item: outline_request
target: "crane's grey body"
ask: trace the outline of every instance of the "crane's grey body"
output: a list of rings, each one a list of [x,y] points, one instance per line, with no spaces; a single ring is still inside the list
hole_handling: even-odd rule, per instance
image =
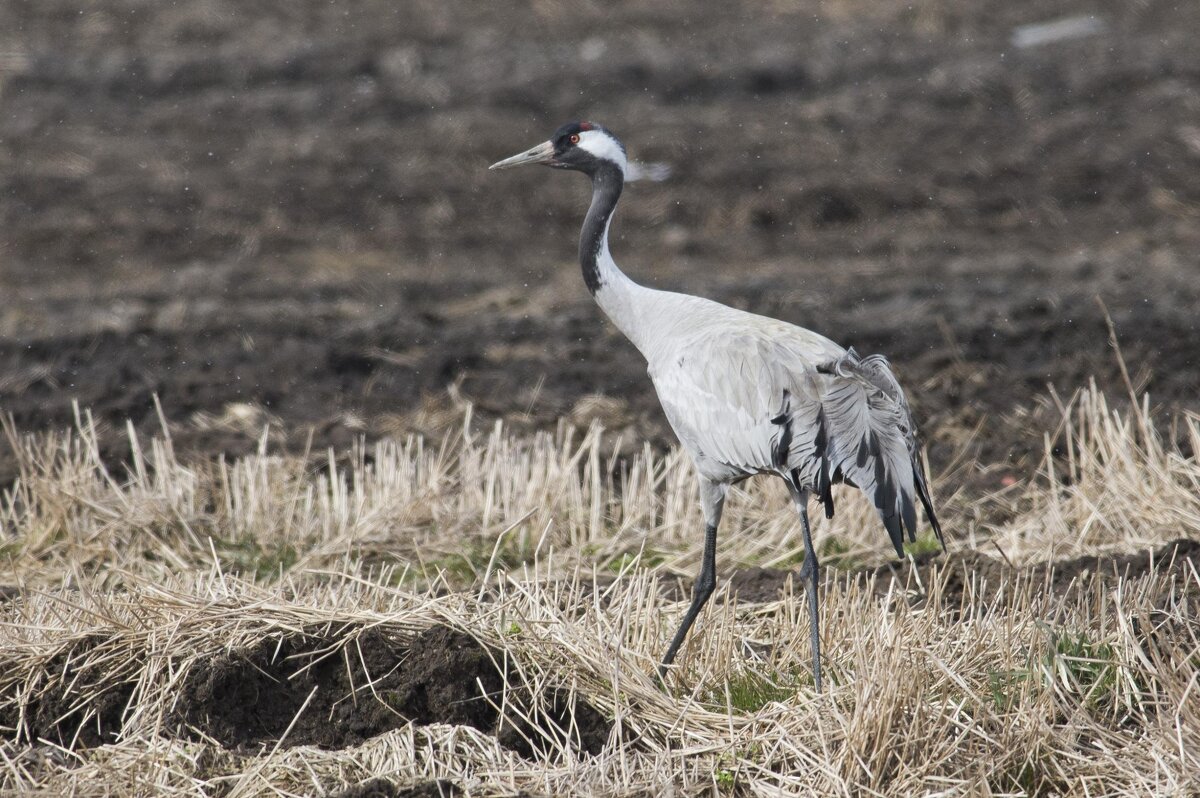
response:
[[[627,170],[623,146],[604,129],[584,122],[564,125],[549,142],[498,164],[493,169],[533,162],[583,171],[593,179],[593,198],[580,236],[580,259],[585,281],[601,308],[642,353],[667,419],[696,466],[706,524],[705,550],[691,605],[664,658],[663,668],[669,665],[715,585],[715,544],[727,486],[757,474],[774,473],[786,481],[802,521],[806,556],[802,574],[808,581],[815,683],[821,684],[817,605],[817,563],[806,511],[809,494],[815,494],[831,517],[833,509],[832,485],[842,481],[859,487],[872,500],[900,557],[904,529],[915,538],[917,500],[921,502],[940,541],[941,535],[920,467],[914,428],[906,400],[885,359],[879,356],[862,358],[818,334],[782,321],[742,311],[699,297],[652,289],[635,283],[619,269],[608,251],[608,228]]]

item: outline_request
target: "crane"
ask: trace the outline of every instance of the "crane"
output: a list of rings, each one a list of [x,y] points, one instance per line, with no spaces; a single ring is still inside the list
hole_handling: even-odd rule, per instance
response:
[[[800,575],[806,583],[815,688],[822,687],[818,598],[818,565],[806,509],[814,495],[830,519],[835,509],[831,486],[841,482],[861,489],[873,503],[899,557],[903,557],[903,532],[914,542],[917,526],[915,502],[919,500],[943,550],[945,544],[931,499],[907,399],[883,355],[860,356],[821,335],[783,321],[735,309],[701,297],[648,288],[627,277],[610,256],[608,229],[625,183],[635,169],[620,141],[603,126],[588,122],[570,122],[559,127],[548,141],[490,166],[494,170],[532,164],[582,172],[592,180],[592,197],[579,238],[579,258],[585,284],[603,311],[643,355],[668,422],[695,465],[705,525],[704,550],[690,605],[657,670],[663,678],[704,605],[715,590],[717,535],[728,487],[757,474],[774,474],[785,481],[802,526],[805,556]]]

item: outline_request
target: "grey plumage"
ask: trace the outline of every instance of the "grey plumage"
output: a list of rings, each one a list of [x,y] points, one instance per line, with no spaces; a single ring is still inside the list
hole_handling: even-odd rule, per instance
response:
[[[587,123],[567,123],[549,141],[491,168],[537,163],[585,172],[593,181],[593,198],[581,233],[580,258],[586,284],[602,308],[640,350],[669,423],[696,466],[705,518],[705,549],[691,604],[664,657],[661,671],[671,664],[694,620],[715,588],[715,547],[727,486],[757,474],[775,474],[786,481],[801,519],[806,556],[802,574],[808,583],[815,684],[821,686],[817,602],[818,568],[806,511],[809,495],[817,497],[829,518],[834,514],[833,484],[845,483],[861,489],[873,503],[899,557],[905,532],[914,541],[917,529],[916,504],[919,500],[940,543],[944,543],[924,475],[908,402],[886,359],[879,355],[861,357],[818,334],[778,320],[734,309],[700,297],[650,289],[633,282],[617,267],[608,250],[608,227],[628,168],[624,148],[606,129]]]

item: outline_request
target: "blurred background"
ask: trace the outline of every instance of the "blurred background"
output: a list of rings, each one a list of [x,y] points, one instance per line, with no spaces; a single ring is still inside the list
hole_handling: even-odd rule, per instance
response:
[[[670,180],[629,186],[614,226],[614,256],[634,278],[800,323],[864,352],[886,352],[907,386],[932,445],[935,470],[963,451],[1019,471],[1041,447],[1048,385],[1067,395],[1094,374],[1113,395],[1126,394],[1098,296],[1110,311],[1134,385],[1158,403],[1197,408],[1200,219],[1200,4],[1157,0],[855,0],[700,3],[618,3],[266,0],[6,0],[0,7],[0,406],[23,432],[71,425],[73,400],[96,414],[109,455],[122,457],[125,418],[145,433],[158,430],[153,397],[159,396],[179,447],[202,453],[250,451],[268,424],[272,447],[344,447],[357,437],[435,430],[455,422],[463,401],[523,428],[599,418],[634,443],[671,441],[640,357],[592,304],[575,265],[576,233],[589,197],[583,177],[540,170],[489,174],[487,164],[537,143],[567,119],[595,119],[621,136],[634,158],[671,164]]]

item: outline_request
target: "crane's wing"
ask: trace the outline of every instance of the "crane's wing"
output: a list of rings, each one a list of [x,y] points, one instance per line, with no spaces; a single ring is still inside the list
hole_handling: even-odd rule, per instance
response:
[[[793,396],[803,392],[810,401],[792,403],[793,411],[800,414],[818,407],[818,391],[813,381],[817,364],[842,353],[841,348],[805,347],[785,337],[768,337],[752,332],[708,329],[707,334],[695,336],[651,366],[650,373],[665,413],[684,447],[690,452],[701,473],[719,481],[777,469],[779,427],[771,422],[782,411],[785,392]]]
[[[814,436],[822,443],[815,453],[793,451],[792,466],[813,486],[829,517],[833,513],[831,485],[841,481],[857,486],[872,500],[899,556],[903,556],[903,533],[906,528],[910,542],[916,538],[916,501],[920,501],[940,544],[944,547],[943,535],[932,504],[907,400],[886,359],[879,354],[861,358],[852,348],[837,359],[817,366],[824,390]]]
[[[943,538],[924,478],[908,403],[886,360],[880,356],[861,358],[852,350],[846,351],[819,336],[778,322],[769,329],[697,337],[650,370],[667,417],[702,474],[721,481],[768,471],[780,473],[801,489],[813,491],[825,505],[827,516],[834,510],[830,485],[845,481],[861,489],[872,500],[900,557],[904,528],[915,539],[917,499],[921,502],[940,542]]]

